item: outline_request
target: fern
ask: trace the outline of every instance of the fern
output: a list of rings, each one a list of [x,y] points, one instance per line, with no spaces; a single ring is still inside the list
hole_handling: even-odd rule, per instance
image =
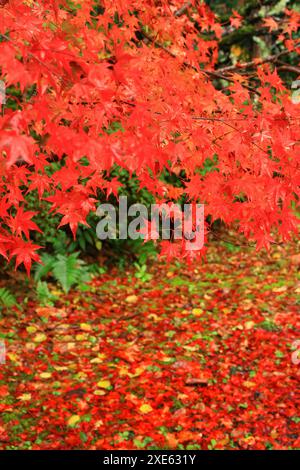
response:
[[[61,286],[66,293],[68,293],[71,287],[89,281],[90,275],[88,268],[82,260],[78,259],[79,253],[77,252],[70,255],[57,254],[56,256],[46,254],[42,256],[43,265],[37,265],[34,276],[36,281],[40,281],[51,273],[53,277]],[[39,290],[43,299],[46,295],[47,298],[47,293],[45,285],[40,285]]]
[[[56,295],[55,297],[49,290],[48,285],[45,281],[38,281],[36,289],[36,294],[40,304],[45,305],[53,305],[53,303],[56,299]]]
[[[15,306],[19,306],[14,295],[7,289],[5,288],[0,288],[0,304],[4,307],[9,308]]]
[[[60,283],[64,291],[68,293],[73,284],[78,284],[80,277],[80,273],[77,267],[78,265],[77,255],[75,253],[69,256],[61,255],[57,255],[57,258],[53,266],[53,275],[56,281]]]
[[[42,264],[36,264],[34,277],[35,281],[40,281],[43,277],[47,276],[52,269],[55,262],[55,257],[51,255],[47,254],[43,254],[41,257]]]

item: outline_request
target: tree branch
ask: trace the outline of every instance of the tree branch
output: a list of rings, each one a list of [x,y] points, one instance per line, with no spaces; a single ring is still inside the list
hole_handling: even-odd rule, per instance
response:
[[[232,83],[236,83],[236,80],[228,76],[222,74],[222,69],[214,71],[210,70],[204,70],[199,69],[193,65],[183,60],[182,65],[185,67],[192,69],[197,72],[205,75],[210,78],[216,78],[225,80]],[[148,34],[141,30],[140,33],[149,41],[157,47],[165,51],[169,55],[173,58],[178,58],[178,56],[165,46],[158,41],[157,41]],[[241,84],[244,88],[260,96],[260,93],[254,88],[250,86],[245,84]]]
[[[299,76],[300,74],[300,67],[293,66],[288,64],[285,64],[279,67],[278,68],[279,72],[281,70],[285,70],[290,72],[297,73]]]
[[[175,17],[179,17],[183,15],[187,11],[190,6],[192,6],[192,2],[190,1],[186,3],[182,6],[182,7],[175,11],[174,15]]]
[[[237,64],[217,69],[217,71],[221,73],[225,73],[248,68],[254,67],[265,63],[272,62],[276,62],[280,57],[289,53],[289,51],[288,50],[284,50],[279,53],[260,59],[255,59],[251,61],[239,64]]]

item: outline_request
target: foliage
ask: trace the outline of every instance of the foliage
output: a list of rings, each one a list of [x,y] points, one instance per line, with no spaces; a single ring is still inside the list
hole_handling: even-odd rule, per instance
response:
[[[89,254],[94,255],[103,250],[108,258],[111,256],[115,259],[118,259],[119,264],[125,263],[129,254],[137,259],[141,256],[141,252],[157,252],[152,245],[148,244],[144,247],[140,240],[134,240],[130,242],[119,240],[110,241],[109,239],[105,241],[100,241],[96,235],[96,227],[98,219],[93,211],[87,217],[88,226],[79,225],[76,234],[76,239],[73,238],[72,232],[65,227],[58,231],[59,221],[59,217],[53,214],[49,211],[50,205],[47,201],[39,200],[36,190],[26,195],[27,210],[38,211],[35,219],[37,224],[40,228],[42,232],[34,232],[33,237],[35,242],[40,245],[50,253],[55,254],[61,254],[79,252],[84,256]],[[149,209],[154,200],[151,194],[144,188],[140,189],[138,181],[134,175],[130,176],[126,170],[116,166],[110,174],[109,179],[117,177],[123,186],[120,189],[120,195],[127,196],[129,205],[138,202],[144,204]],[[100,202],[108,202],[118,207],[118,200],[114,195],[110,195],[107,201],[103,200]],[[98,200],[101,201],[101,193]]]
[[[54,304],[57,299],[57,297],[50,292],[49,289],[47,282],[39,280],[37,282],[36,289],[36,293],[37,299],[40,305],[54,305]]]
[[[90,278],[89,270],[84,261],[78,258],[79,254],[76,252],[69,255],[65,255],[59,254],[55,256],[47,254],[42,255],[42,263],[44,264],[37,265],[35,272],[35,280],[39,281],[50,273],[57,282],[62,286],[63,289],[67,294],[72,286],[87,282]],[[44,297],[48,296],[47,290],[44,284],[38,286],[38,295]]]
[[[134,267],[136,268],[135,277],[141,281],[142,282],[146,282],[150,280],[151,280],[152,276],[151,274],[147,273],[147,265],[145,264],[140,265],[139,263],[134,263]]]
[[[89,292],[72,291],[62,296],[54,306],[41,306],[31,301],[22,308],[22,315],[8,315],[2,318],[0,338],[7,344],[7,362],[0,367],[0,449],[17,449],[98,450],[169,449],[284,450],[300,448],[299,423],[300,398],[296,387],[299,376],[299,365],[293,364],[294,342],[299,339],[300,318],[298,302],[300,298],[299,244],[276,245],[271,255],[242,247],[234,254],[219,243],[212,243],[206,261],[192,263],[188,266],[157,263],[149,270],[152,277],[147,283],[134,282],[134,268],[122,274],[114,269],[92,280]],[[299,264],[290,262],[297,255]]]
[[[40,229],[36,222],[43,208],[29,209],[27,202],[30,193],[35,192],[52,216],[59,218],[59,228],[68,227],[81,250],[96,241],[84,230],[99,200],[118,195],[122,187],[122,174],[113,175],[117,167],[136,179],[139,188],[144,188],[157,201],[187,200],[205,204],[206,215],[212,223],[219,218],[226,224],[235,226],[259,247],[269,247],[275,230],[285,241],[298,226],[292,205],[299,206],[299,107],[291,101],[290,80],[285,85],[286,69],[297,78],[299,42],[298,34],[299,14],[286,2],[246,2],[238,13],[225,11],[226,21],[213,12],[207,4],[193,0],[182,9],[182,1],[103,0],[100,5],[93,0],[74,2],[5,0],[1,2],[0,43],[0,60],[1,78],[7,86],[7,101],[3,104],[0,119],[0,184],[1,206],[0,253],[18,266],[23,264],[29,274],[32,262],[40,260],[38,252],[41,244],[34,240]],[[185,239],[163,245],[163,253],[177,257],[196,255],[186,250]],[[244,37],[253,37],[253,56],[245,56]],[[207,159],[215,162],[213,171],[205,171]],[[166,181],[166,172],[175,177]]]
[[[18,306],[17,300],[16,299],[14,295],[6,288],[0,288],[0,304],[2,307],[9,308],[14,306]]]

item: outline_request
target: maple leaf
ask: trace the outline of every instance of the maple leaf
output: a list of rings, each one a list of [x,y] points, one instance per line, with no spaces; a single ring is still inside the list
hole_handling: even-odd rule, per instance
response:
[[[34,191],[36,188],[40,199],[46,191],[49,191],[51,183],[51,179],[46,175],[42,175],[38,173],[34,173],[30,175],[30,184],[28,190],[28,192]]]
[[[268,28],[270,32],[278,29],[278,23],[271,17],[266,17],[268,18],[264,18],[263,22],[264,26]]]
[[[10,238],[3,235],[0,235],[0,254],[7,259],[8,257],[8,255],[7,255],[10,245],[11,241]]]
[[[233,10],[233,15],[234,16],[230,17],[230,24],[235,28],[239,28],[242,22],[243,18],[237,11]]]
[[[123,186],[119,181],[117,177],[114,177],[108,182],[104,184],[103,183],[103,188],[107,189],[106,190],[106,195],[107,199],[112,193],[116,198],[118,196],[118,192],[121,187]]]
[[[30,219],[38,213],[31,211],[24,212],[23,207],[19,207],[14,217],[11,216],[7,223],[10,227],[14,235],[21,236],[23,232],[28,239],[29,237],[29,230],[34,230],[42,233],[38,226]]]
[[[40,258],[36,251],[41,248],[41,246],[34,244],[30,241],[25,241],[21,238],[14,238],[14,243],[15,247],[11,251],[10,258],[16,256],[15,269],[21,264],[24,264],[29,277],[32,261],[39,262]]]
[[[200,175],[198,174],[196,174],[191,177],[189,182],[185,183],[186,192],[191,200],[197,200],[199,196],[200,189],[202,185],[202,179]]]
[[[32,138],[28,136],[18,134],[15,132],[4,131],[0,138],[0,149],[8,154],[7,165],[9,167],[11,166],[20,159],[25,161],[28,163],[32,163],[33,151],[34,142]]]
[[[76,212],[71,212],[66,214],[62,217],[62,218],[58,228],[65,225],[69,224],[73,235],[74,239],[76,239],[76,235],[78,224],[81,224],[89,227],[88,223],[86,221],[84,216]]]

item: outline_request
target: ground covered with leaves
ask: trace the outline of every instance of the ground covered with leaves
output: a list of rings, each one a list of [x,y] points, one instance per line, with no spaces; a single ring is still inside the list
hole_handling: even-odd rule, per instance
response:
[[[299,388],[300,366],[292,362],[292,345],[300,336],[299,306],[300,302],[299,245],[277,246],[269,253],[255,254],[252,249],[238,249],[220,243],[210,246],[206,262],[191,266],[156,264],[151,270],[152,278],[142,284],[129,271],[122,274],[112,271],[93,280],[85,292],[72,291],[67,295],[61,293],[59,302],[53,307],[40,307],[31,300],[24,304],[21,312],[12,310],[2,315],[0,323],[1,336],[5,340],[7,351],[6,364],[0,365],[0,444],[3,449],[300,449],[300,397]]]

